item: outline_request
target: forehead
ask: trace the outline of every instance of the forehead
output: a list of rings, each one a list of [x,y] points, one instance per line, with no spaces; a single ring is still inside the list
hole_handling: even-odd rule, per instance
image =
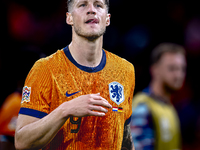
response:
[[[84,2],[100,2],[105,3],[105,0],[74,0],[75,3]]]
[[[186,65],[186,60],[184,55],[180,53],[174,53],[166,52],[168,53],[164,53],[161,58],[160,60],[161,64],[175,64],[180,65],[178,64]]]

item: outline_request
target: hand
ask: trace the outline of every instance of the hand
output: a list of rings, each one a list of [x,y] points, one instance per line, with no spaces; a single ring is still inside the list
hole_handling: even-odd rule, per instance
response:
[[[96,93],[98,94],[94,94],[84,95],[80,96],[70,101],[63,103],[64,113],[65,116],[83,117],[86,116],[103,116],[109,111],[103,107],[112,108],[112,107],[108,102],[108,101],[100,96],[100,93]]]

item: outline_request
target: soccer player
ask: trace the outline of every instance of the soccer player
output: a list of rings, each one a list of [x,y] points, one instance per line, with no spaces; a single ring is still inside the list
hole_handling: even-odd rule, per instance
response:
[[[133,112],[131,124],[131,128],[133,139],[135,146],[135,150],[179,150],[181,146],[180,139],[180,131],[179,120],[176,112],[173,106],[170,102],[171,97],[173,93],[181,88],[185,79],[186,71],[186,66],[185,51],[183,47],[177,44],[171,43],[162,43],[153,50],[151,58],[152,63],[150,69],[152,77],[149,87],[145,88],[143,91],[136,94],[133,99]]]
[[[109,0],[68,0],[68,11],[66,14],[66,23],[72,26],[72,42],[67,46],[61,50],[59,50],[50,56],[39,60],[35,63],[28,75],[23,89],[21,107],[19,114],[15,136],[15,145],[17,149],[23,149],[66,150],[109,150],[134,149],[130,129],[130,122],[132,111],[132,98],[135,85],[135,77],[133,65],[127,61],[103,49],[102,50],[103,35],[110,22],[110,15],[108,12]]]

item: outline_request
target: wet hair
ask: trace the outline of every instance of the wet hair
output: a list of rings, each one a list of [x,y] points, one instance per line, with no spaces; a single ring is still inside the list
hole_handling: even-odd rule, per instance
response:
[[[75,0],[67,0],[67,11],[70,12],[71,10],[72,5],[74,1]],[[107,7],[107,10],[109,10],[109,0],[105,0],[105,3]]]
[[[151,54],[151,65],[152,65],[158,62],[162,56],[163,54],[168,53],[179,53],[184,55],[185,57],[186,53],[184,47],[180,45],[173,43],[162,43],[160,44],[154,48]]]

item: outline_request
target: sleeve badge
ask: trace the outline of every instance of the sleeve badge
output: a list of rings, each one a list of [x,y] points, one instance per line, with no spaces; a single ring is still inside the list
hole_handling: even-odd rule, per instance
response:
[[[31,87],[29,87],[25,86],[23,89],[22,95],[22,99],[21,103],[27,102],[31,102],[30,101]]]

